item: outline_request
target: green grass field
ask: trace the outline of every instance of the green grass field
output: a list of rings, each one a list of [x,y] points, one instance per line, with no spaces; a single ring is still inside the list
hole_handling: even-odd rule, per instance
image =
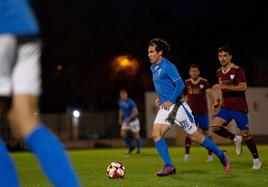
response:
[[[183,159],[184,153],[184,147],[170,148],[170,152],[178,172],[174,175],[160,178],[155,176],[155,172],[162,168],[162,162],[154,148],[144,148],[140,155],[133,154],[129,156],[126,153],[127,149],[99,149],[93,150],[71,151],[69,153],[73,163],[79,174],[81,181],[85,187],[91,186],[95,187],[102,186],[119,186],[123,187],[136,186],[142,186],[147,187],[154,186],[165,187],[163,186],[212,187],[221,187],[225,186],[232,187],[263,187],[268,186],[268,146],[259,146],[260,155],[264,166],[261,170],[251,170],[252,160],[248,150],[244,147],[244,152],[240,157],[235,155],[234,147],[230,146],[220,146],[229,152],[232,165],[232,170],[230,174],[225,173],[222,166],[216,158],[213,162],[206,162],[207,154],[203,148],[197,146],[192,148],[191,161],[186,163]],[[42,187],[51,186],[46,179],[39,168],[35,159],[30,153],[13,153],[12,155],[16,163],[20,178],[23,187]],[[126,174],[124,179],[108,179],[106,175],[106,168],[111,161],[120,161],[126,166]]]

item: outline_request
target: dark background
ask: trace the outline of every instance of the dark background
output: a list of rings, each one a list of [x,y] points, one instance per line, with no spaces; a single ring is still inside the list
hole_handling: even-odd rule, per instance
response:
[[[222,45],[229,45],[233,51],[233,62],[243,67],[246,72],[249,86],[268,86],[268,35],[266,5],[249,2],[236,1],[196,0],[179,1],[173,0],[118,0],[114,1],[58,0],[36,1],[32,4],[38,17],[42,31],[43,43],[43,54],[42,58],[43,74],[43,94],[41,98],[41,111],[46,113],[57,112],[65,112],[67,107],[79,108],[86,111],[99,110],[113,110],[117,108],[118,90],[123,87],[128,89],[131,97],[135,99],[142,109],[144,101],[144,91],[153,90],[150,68],[150,64],[147,59],[147,49],[148,41],[154,37],[163,38],[169,42],[172,48],[169,59],[177,65],[180,73],[184,79],[188,78],[188,66],[193,63],[199,64],[202,76],[208,78],[211,83],[216,83],[215,73],[220,66],[217,60],[217,49]],[[123,73],[114,74],[110,63],[116,55],[129,55],[139,60],[139,72],[133,76]],[[63,69],[58,69],[60,64]]]

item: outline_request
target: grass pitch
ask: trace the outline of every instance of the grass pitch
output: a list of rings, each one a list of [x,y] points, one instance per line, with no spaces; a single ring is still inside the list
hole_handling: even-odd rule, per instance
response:
[[[148,187],[164,187],[168,186],[191,187],[251,187],[263,187],[268,186],[268,146],[258,146],[261,159],[264,167],[260,170],[251,170],[252,159],[247,147],[243,147],[243,154],[240,156],[236,156],[234,146],[221,146],[221,148],[227,150],[232,164],[232,169],[230,174],[225,173],[222,166],[214,155],[214,162],[206,162],[207,154],[206,150],[199,146],[193,146],[191,152],[191,162],[184,162],[184,147],[173,147],[169,149],[174,163],[177,168],[177,173],[174,175],[160,178],[155,176],[156,171],[162,169],[163,165],[161,160],[154,148],[144,148],[139,156],[134,153],[131,155],[126,155],[127,149],[98,149],[92,150],[70,151],[69,154],[82,182],[83,186],[88,187],[105,187],[109,186],[128,187],[137,187],[141,186]],[[30,153],[25,152],[23,153],[13,153],[12,156],[15,161],[20,178],[22,187],[46,187],[51,186],[41,171],[35,159]],[[122,179],[108,179],[106,175],[106,167],[113,161],[120,161],[126,166],[126,176]]]

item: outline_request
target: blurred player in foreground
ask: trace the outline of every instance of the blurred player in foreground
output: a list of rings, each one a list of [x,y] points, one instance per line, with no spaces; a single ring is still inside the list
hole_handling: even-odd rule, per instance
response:
[[[190,78],[185,81],[184,99],[188,102],[187,103],[191,109],[194,117],[195,123],[198,127],[202,130],[203,134],[209,137],[209,123],[208,110],[207,95],[210,100],[210,103],[214,104],[214,97],[208,82],[207,79],[200,77],[200,71],[197,65],[193,64],[190,67],[189,72]],[[191,140],[189,136],[185,136],[185,153],[184,160],[189,162],[190,158],[190,154]],[[207,161],[213,161],[212,151],[208,151],[208,157]]]
[[[38,113],[38,98],[40,94],[40,85],[41,81],[40,74],[40,52],[39,27],[27,0],[5,0],[0,2],[0,97],[12,97],[12,103],[9,112],[9,120],[11,124],[11,128],[16,137],[22,139],[28,148],[37,158],[45,174],[56,187],[76,187],[80,186],[77,176],[68,159],[63,146],[60,142],[40,121]],[[0,186],[7,187],[18,187],[19,183],[15,167],[2,140],[0,138]]]
[[[138,118],[138,111],[137,107],[135,103],[132,99],[128,97],[128,94],[126,90],[122,89],[120,91],[120,100],[118,101],[119,111],[119,124],[121,125],[121,129],[120,134],[123,139],[127,145],[129,149],[129,154],[135,149],[132,143],[131,139],[128,135],[128,131],[131,131],[135,140],[137,149],[137,153],[140,153],[141,149],[140,127],[140,122]]]
[[[152,134],[155,145],[158,152],[165,164],[164,169],[156,173],[157,176],[165,176],[177,173],[176,172],[176,169],[172,162],[168,151],[168,147],[163,137],[173,124],[180,126],[188,134],[192,141],[196,142],[217,155],[223,165],[226,172],[229,172],[231,168],[229,160],[227,154],[223,151],[218,148],[208,137],[203,135],[199,133],[195,124],[194,118],[189,107],[186,102],[183,101],[182,96],[183,91],[185,86],[183,81],[179,74],[175,65],[173,64],[166,58],[169,52],[170,48],[169,44],[165,41],[161,39],[155,39],[150,40],[148,48],[148,56],[151,64],[151,69],[153,76],[153,80],[154,84],[158,97],[156,103],[160,108],[155,119]]]
[[[236,146],[236,154],[239,155],[242,153],[242,140],[246,143],[253,157],[253,165],[252,169],[260,169],[262,165],[260,160],[255,142],[249,131],[248,108],[245,93],[247,89],[247,83],[246,76],[244,71],[241,67],[237,66],[231,62],[232,57],[232,53],[230,47],[222,47],[218,49],[218,59],[222,66],[217,72],[217,78],[219,83],[213,86],[214,89],[218,91],[218,97],[217,102],[215,106],[219,105],[221,108],[220,110],[213,119],[211,125],[215,133],[222,137],[227,138],[235,142]],[[236,135],[232,133],[223,127],[225,123],[233,119],[234,119],[237,125],[240,130],[240,135]]]

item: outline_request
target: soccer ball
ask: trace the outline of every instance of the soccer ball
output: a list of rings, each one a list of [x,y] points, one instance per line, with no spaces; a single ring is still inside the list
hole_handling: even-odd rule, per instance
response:
[[[122,163],[118,162],[112,162],[107,168],[107,176],[111,179],[119,178],[123,178],[125,174],[125,168]]]

